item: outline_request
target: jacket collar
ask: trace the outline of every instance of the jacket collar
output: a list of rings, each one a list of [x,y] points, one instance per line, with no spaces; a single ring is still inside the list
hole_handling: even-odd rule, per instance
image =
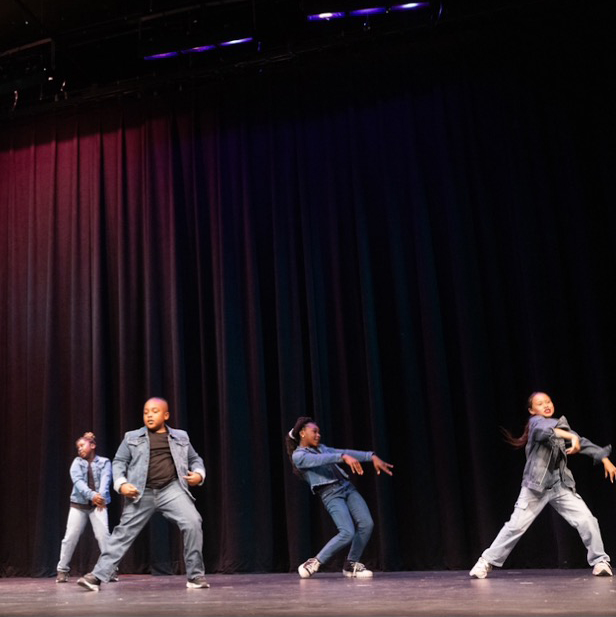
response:
[[[144,436],[148,434],[148,430],[146,426],[145,425],[138,429],[138,436]],[[166,424],[165,425],[165,426],[169,435],[173,438],[175,438],[175,429]]]

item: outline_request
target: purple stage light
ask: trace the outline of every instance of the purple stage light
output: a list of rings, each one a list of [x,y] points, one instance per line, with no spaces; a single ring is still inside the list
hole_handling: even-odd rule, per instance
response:
[[[193,53],[199,53],[209,51],[214,49],[217,47],[214,45],[205,45],[203,46],[199,46],[183,50],[182,49],[182,53],[186,54]]]
[[[242,38],[230,40],[229,41],[221,42],[219,45],[222,47],[226,47],[234,45],[246,43],[254,41],[252,37],[245,37],[247,38]]]
[[[171,51],[173,52],[168,52],[146,56],[145,55],[144,60],[154,60],[167,58],[174,57],[179,55],[179,52],[175,51]]]
[[[400,11],[417,9],[422,8],[429,7],[430,3],[428,2],[412,2],[408,3],[400,4],[396,5],[392,5],[391,8],[392,11]]]
[[[357,16],[369,16],[369,15],[385,13],[387,9],[384,7],[375,7],[371,8],[366,8],[353,10],[349,12],[349,15],[354,17]]]
[[[322,13],[308,15],[307,18],[310,21],[330,20],[333,19],[341,18],[345,16],[345,12],[324,12]]]

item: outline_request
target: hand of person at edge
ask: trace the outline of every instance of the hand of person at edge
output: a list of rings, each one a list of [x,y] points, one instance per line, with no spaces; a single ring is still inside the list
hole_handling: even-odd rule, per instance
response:
[[[126,497],[133,498],[139,496],[139,490],[132,484],[127,482],[121,485],[120,489],[120,493]]]
[[[362,476],[364,472],[361,463],[355,458],[347,454],[342,455],[342,460],[350,467],[352,472]]]
[[[575,454],[579,452],[581,448],[579,438],[575,435],[573,435],[571,441],[571,446],[565,450],[567,455],[571,455]]]
[[[602,461],[604,467],[606,480],[608,476],[612,484],[616,476],[616,466],[611,462],[609,458],[605,457]]]
[[[391,476],[393,475],[391,470],[394,466],[391,464],[384,461],[379,457],[375,454],[373,454],[372,459],[373,464],[376,471],[377,475],[380,475],[381,471],[382,471]]]
[[[97,495],[96,493],[92,499],[92,501],[93,505],[97,507],[97,509],[101,510],[105,508],[106,506],[106,501],[98,492]]]
[[[186,475],[182,478],[186,479],[189,486],[195,486],[199,485],[202,481],[203,480],[202,476],[198,473],[192,471],[188,471]]]

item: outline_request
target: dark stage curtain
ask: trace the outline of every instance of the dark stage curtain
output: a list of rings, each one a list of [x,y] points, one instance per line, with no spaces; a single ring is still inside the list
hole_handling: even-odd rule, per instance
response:
[[[500,425],[520,433],[527,419],[526,398],[532,390],[546,390],[577,431],[601,445],[616,441],[613,302],[616,109],[610,19],[563,14],[440,32],[417,40],[375,40],[365,49],[350,47],[254,72],[211,78],[187,91],[105,100],[2,124],[0,138],[0,403],[2,410],[0,495],[0,576],[53,574],[67,515],[74,442],[86,429],[97,433],[99,453],[112,457],[125,431],[140,427],[144,400],[153,394],[169,399],[173,425],[188,430],[209,471],[205,487],[194,490],[204,521],[207,571],[287,571],[314,554],[335,531],[319,501],[291,472],[282,439],[299,415],[313,415],[327,445],[373,450],[395,465],[395,477],[377,477],[370,467],[356,482],[377,522],[364,562],[377,569],[470,568],[510,514],[520,486],[524,457],[501,441]],[[577,534],[555,515],[543,512],[506,563],[513,567],[585,567],[585,553]],[[178,531],[155,518],[124,559],[122,572],[182,572]],[[607,551],[616,554],[616,490],[587,458],[570,460],[580,491],[602,525]],[[88,571],[98,552],[90,531],[74,555],[73,571]],[[119,519],[120,499],[114,495],[111,524]]]

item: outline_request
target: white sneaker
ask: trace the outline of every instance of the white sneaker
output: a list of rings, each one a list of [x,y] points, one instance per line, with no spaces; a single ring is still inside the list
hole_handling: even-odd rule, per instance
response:
[[[305,562],[298,567],[298,572],[301,578],[308,578],[318,571],[321,564],[316,558],[310,558]]]
[[[602,561],[595,564],[591,573],[595,576],[613,576],[612,569],[609,563],[605,561]]]
[[[470,576],[475,578],[482,579],[487,578],[488,574],[492,569],[492,565],[488,561],[481,556],[469,573]]]
[[[356,578],[373,578],[373,572],[366,568],[363,563],[357,562],[345,561],[342,572],[345,577]]]

